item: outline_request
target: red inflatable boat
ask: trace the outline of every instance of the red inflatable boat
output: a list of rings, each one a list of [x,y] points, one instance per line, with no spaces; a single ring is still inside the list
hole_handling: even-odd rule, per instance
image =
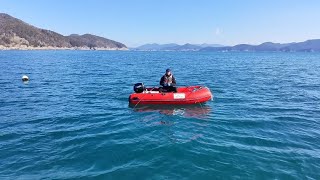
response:
[[[140,91],[136,91],[136,88],[134,93],[129,96],[129,100],[130,104],[138,105],[151,104],[164,104],[183,105],[190,104],[203,103],[208,101],[212,99],[213,97],[212,93],[210,92],[209,88],[202,86],[190,86],[186,87],[179,87],[177,88],[177,92],[161,92],[159,88],[144,88]]]

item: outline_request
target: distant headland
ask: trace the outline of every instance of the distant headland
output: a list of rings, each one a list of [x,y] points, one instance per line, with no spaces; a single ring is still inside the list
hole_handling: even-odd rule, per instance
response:
[[[48,30],[37,28],[9,15],[4,13],[0,13],[0,50],[10,50],[14,49],[19,50],[56,50],[60,49],[81,50],[127,50],[128,48],[122,43],[101,37],[89,34],[80,35],[74,34],[68,36],[64,36],[58,33]]]

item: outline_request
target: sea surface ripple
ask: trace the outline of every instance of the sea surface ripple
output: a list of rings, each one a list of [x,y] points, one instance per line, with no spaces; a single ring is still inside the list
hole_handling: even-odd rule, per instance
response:
[[[0,51],[0,179],[231,179],[320,179],[320,53],[269,53],[231,52],[227,53],[195,52],[149,52],[95,51]],[[132,108],[128,106],[128,97],[134,83],[143,82],[149,86],[157,86],[164,71],[168,66],[172,69],[179,85],[205,85],[214,93],[214,100],[202,105],[176,107],[150,106]],[[31,80],[27,83],[22,83],[21,78],[25,73]]]

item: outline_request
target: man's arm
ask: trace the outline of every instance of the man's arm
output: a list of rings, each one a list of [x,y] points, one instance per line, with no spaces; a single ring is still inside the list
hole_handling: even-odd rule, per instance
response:
[[[160,80],[160,85],[163,86],[164,86],[164,77],[162,76]]]
[[[176,84],[176,80],[174,76],[172,76],[172,85],[175,86]]]

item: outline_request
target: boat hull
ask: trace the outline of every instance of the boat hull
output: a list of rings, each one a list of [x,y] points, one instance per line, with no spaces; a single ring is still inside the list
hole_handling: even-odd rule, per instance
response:
[[[137,105],[137,104],[141,105],[154,104],[175,105],[184,105],[202,103],[206,102],[212,99],[213,97],[212,93],[210,92],[209,88],[202,86],[190,86],[186,87],[181,87],[177,88],[177,92],[159,92],[159,88],[148,88],[142,93],[134,93],[129,96],[129,103],[132,104]]]

